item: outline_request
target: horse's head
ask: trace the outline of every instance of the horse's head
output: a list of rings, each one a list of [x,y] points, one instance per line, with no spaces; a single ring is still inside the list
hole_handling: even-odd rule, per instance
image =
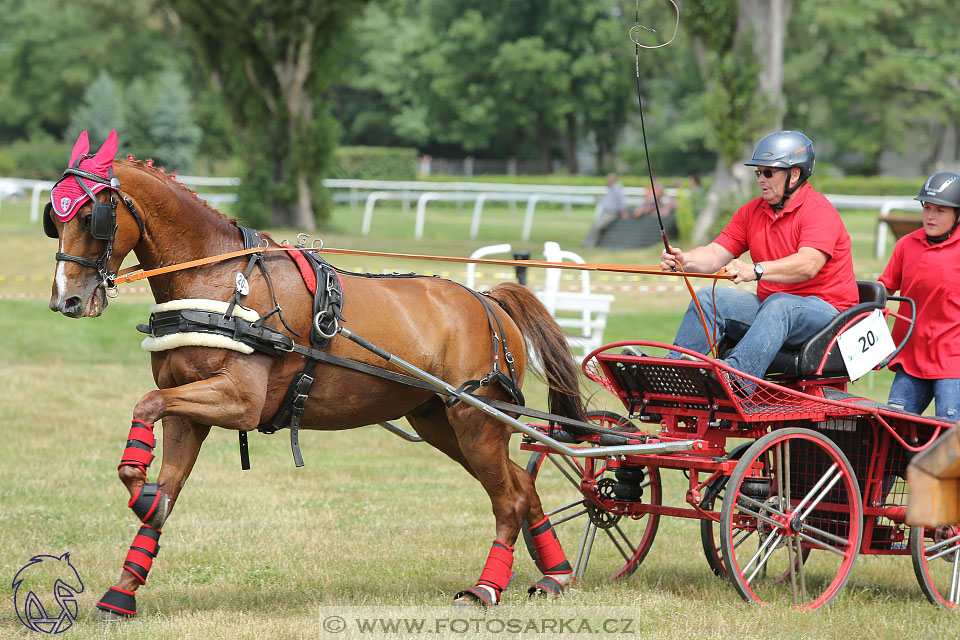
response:
[[[115,290],[113,279],[123,259],[139,242],[143,229],[141,220],[132,201],[120,191],[120,185],[113,172],[113,161],[117,151],[117,135],[113,130],[96,154],[90,155],[88,136],[85,130],[74,146],[69,166],[51,192],[51,202],[46,205],[43,217],[44,230],[48,236],[59,240],[59,250],[56,255],[57,265],[49,307],[69,317],[97,317],[107,305],[107,298]]]

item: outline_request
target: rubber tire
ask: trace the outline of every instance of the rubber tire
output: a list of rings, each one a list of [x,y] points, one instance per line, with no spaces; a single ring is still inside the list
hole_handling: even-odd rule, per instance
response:
[[[861,544],[863,532],[863,505],[857,480],[849,461],[836,444],[818,432],[800,428],[785,428],[768,433],[756,441],[744,454],[732,473],[725,493],[721,518],[723,536],[721,540],[721,551],[727,573],[739,595],[749,602],[765,603],[750,586],[740,571],[732,534],[742,529],[733,527],[733,520],[740,496],[740,488],[747,473],[755,461],[775,445],[790,441],[802,441],[816,445],[834,463],[839,465],[841,473],[840,479],[846,492],[847,502],[845,506],[849,509],[847,543],[836,572],[819,595],[807,602],[797,602],[796,589],[789,580],[785,584],[792,589],[794,606],[808,610],[813,610],[830,603],[839,595],[851,575]],[[795,462],[791,459],[791,470],[796,466],[803,469],[802,473],[809,473],[813,464],[808,461]],[[771,584],[777,587],[784,584],[779,575]],[[776,595],[765,602],[781,599]],[[775,486],[775,476],[770,486]],[[788,562],[783,562],[789,572]],[[810,580],[813,586],[818,580]],[[833,573],[833,569],[829,567],[828,572]],[[782,545],[774,546],[775,551]],[[821,549],[820,553],[830,553]],[[755,557],[760,557],[759,550]],[[821,577],[815,574],[812,578]]]

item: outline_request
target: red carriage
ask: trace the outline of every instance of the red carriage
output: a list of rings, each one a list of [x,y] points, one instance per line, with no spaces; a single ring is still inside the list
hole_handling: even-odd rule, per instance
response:
[[[622,561],[608,578],[628,577],[645,558],[654,540],[661,515],[700,519],[703,549],[710,567],[718,576],[728,576],[743,599],[756,602],[782,602],[812,609],[830,603],[846,584],[858,554],[911,555],[920,586],[931,603],[954,609],[960,599],[960,528],[909,527],[904,520],[908,492],[905,469],[912,455],[930,445],[951,423],[912,414],[846,393],[847,376],[836,342],[840,332],[887,303],[885,292],[878,283],[860,283],[861,304],[845,312],[796,352],[781,351],[764,379],[752,378],[718,360],[659,343],[639,341],[611,343],[590,354],[584,362],[584,372],[620,399],[629,418],[597,411],[591,419],[605,428],[589,435],[559,426],[541,427],[544,433],[582,451],[606,445],[674,443],[683,448],[669,453],[613,455],[600,458],[561,454],[527,437],[521,448],[533,452],[527,468],[536,478],[546,509],[569,551],[576,542],[575,577],[583,578],[595,545],[608,545]],[[683,506],[667,506],[660,473],[679,469],[689,478]],[[684,352],[683,359],[647,356],[668,349]],[[549,492],[566,484],[566,500]],[[551,486],[550,476],[561,479]]]

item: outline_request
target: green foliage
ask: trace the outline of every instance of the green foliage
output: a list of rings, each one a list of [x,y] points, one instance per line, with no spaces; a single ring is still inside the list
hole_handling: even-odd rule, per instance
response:
[[[923,179],[908,179],[885,176],[848,176],[841,178],[822,176],[816,174],[810,180],[811,184],[817,191],[824,193],[854,195],[876,195],[913,196],[917,194],[923,182]]]
[[[38,139],[45,135],[55,138],[75,136],[83,129],[67,131],[68,123],[78,106],[80,99],[105,68],[117,84],[125,86],[139,76],[157,71],[167,65],[186,66],[190,64],[182,49],[174,45],[164,33],[163,13],[157,14],[154,0],[135,0],[105,3],[101,0],[77,0],[66,3],[56,0],[0,0],[0,109],[0,141]]]
[[[960,79],[957,40],[956,4],[950,0],[848,0],[841,2],[799,2],[790,27],[792,45],[786,50],[785,83],[789,87],[788,114],[790,121],[831,142],[834,163],[851,173],[875,173],[880,167],[881,154],[888,150],[917,152],[926,172],[933,172],[939,163],[955,161],[955,125],[960,119]]]
[[[179,72],[169,69],[159,75],[153,101],[151,100],[150,136],[154,144],[153,156],[156,162],[169,169],[184,172],[191,171],[194,165],[196,151],[202,132],[192,120],[190,110],[190,98]]]
[[[337,149],[330,173],[330,177],[378,180],[415,180],[418,158],[417,149],[397,147],[360,147],[341,147]]]
[[[336,64],[347,26],[365,0],[322,2],[303,0],[281,3],[264,0],[231,0],[209,5],[186,0],[169,0],[210,69],[215,72],[229,98],[228,105],[244,147],[253,153],[246,177],[250,183],[241,190],[240,197],[245,200],[239,207],[248,216],[259,215],[265,204],[275,222],[311,229],[315,222],[310,216],[325,213],[315,210],[311,186],[326,169],[337,130],[328,114],[329,105],[321,96],[341,67]]]
[[[85,90],[81,101],[71,114],[65,137],[67,141],[72,143],[83,130],[88,131],[91,149],[95,150],[104,142],[112,129],[116,129],[119,136],[126,128],[126,109],[122,94],[107,71],[102,71]],[[122,136],[119,141],[121,151],[126,149]]]
[[[31,141],[19,141],[0,147],[0,176],[12,176],[35,179],[52,180],[59,179],[68,161],[71,147],[69,143],[48,138],[43,138]]]

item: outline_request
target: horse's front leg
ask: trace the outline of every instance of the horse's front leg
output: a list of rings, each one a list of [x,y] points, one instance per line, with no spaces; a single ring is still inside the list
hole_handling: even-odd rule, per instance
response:
[[[159,547],[160,528],[170,513],[196,461],[203,442],[212,424],[247,430],[256,426],[262,409],[266,391],[265,376],[253,377],[241,392],[233,377],[222,374],[205,380],[174,388],[150,392],[143,397],[134,409],[134,421],[118,473],[131,494],[130,506],[143,522],[126,557],[120,578],[97,604],[97,618],[106,621],[119,620],[136,614],[135,591],[145,582]],[[163,418],[163,456],[157,483],[148,483],[146,470],[153,458],[153,422]]]

